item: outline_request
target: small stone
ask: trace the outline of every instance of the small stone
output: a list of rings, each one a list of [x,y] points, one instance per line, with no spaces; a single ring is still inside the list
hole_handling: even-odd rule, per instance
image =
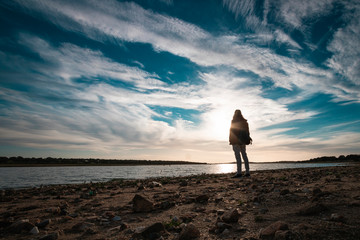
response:
[[[65,216],[61,218],[61,221],[64,222],[70,221],[74,219],[70,216]]]
[[[39,234],[38,226],[37,228],[36,226],[32,228],[30,232],[31,234],[35,235]]]
[[[187,184],[189,183],[185,180],[182,180],[179,185],[184,187],[185,186],[189,185]]]
[[[262,208],[258,211],[262,214],[264,214],[268,212],[269,210],[266,208]]]
[[[74,232],[82,232],[86,230],[95,224],[91,223],[85,222],[81,222],[76,224],[70,229]]]
[[[345,219],[344,216],[340,215],[336,213],[332,213],[334,214],[331,214],[330,220],[332,221],[339,222],[344,222]]]
[[[186,214],[181,216],[180,215],[180,219],[181,219],[183,223],[189,223],[197,216],[195,215],[190,214]]]
[[[260,238],[263,239],[273,239],[274,235],[275,235],[276,231],[281,230],[288,230],[288,226],[285,222],[279,221],[278,221],[274,223],[265,228],[260,231]]]
[[[230,230],[229,229],[225,229],[222,233],[223,236],[228,235],[230,234]]]
[[[151,188],[156,187],[162,187],[162,184],[158,182],[154,181],[150,184],[150,187],[153,187]]]
[[[180,223],[180,219],[176,216],[175,216],[172,218],[172,222],[175,223]]]
[[[195,239],[199,237],[200,237],[200,231],[191,223],[184,227],[184,228],[181,232],[179,236],[179,240],[188,240]]]
[[[65,209],[61,209],[59,214],[65,216],[63,215],[68,215],[69,214],[68,210],[64,208]]]
[[[51,219],[47,219],[41,222],[36,224],[36,226],[40,228],[44,228],[45,227],[51,223]]]
[[[233,227],[232,226],[226,223],[219,221],[218,221],[215,226],[215,232],[218,233],[222,233],[225,229],[229,229]]]
[[[224,211],[226,210],[221,209],[217,210],[217,215],[221,216],[222,215],[226,212]]]
[[[139,185],[141,186],[138,186],[137,190],[140,191],[141,190],[145,190],[145,186],[143,185]]]
[[[153,210],[154,206],[154,204],[149,200],[142,196],[138,194],[136,194],[133,199],[132,201],[133,203],[133,211],[136,212],[149,212]]]
[[[308,188],[304,188],[302,191],[302,192],[307,193],[311,192],[310,191]]]
[[[175,206],[175,202],[171,202],[166,200],[167,201],[164,201],[156,205],[157,208],[163,209],[165,209],[163,210],[168,209],[172,207]]]
[[[111,232],[118,231],[122,231],[128,228],[128,225],[124,224],[126,223],[121,223],[120,225],[109,229],[108,231]]]
[[[78,216],[78,214],[77,213],[74,213],[67,215],[73,218],[79,217]]]
[[[312,192],[314,196],[320,195],[322,192],[320,188],[316,188],[312,190],[314,191]]]
[[[115,221],[121,221],[121,217],[119,216],[115,216],[110,220]]]
[[[57,232],[53,232],[55,233],[51,233],[47,235],[46,235],[43,237],[38,240],[57,240],[59,236],[59,233]]]
[[[98,233],[95,229],[90,227],[91,228],[86,229],[86,230],[83,235],[93,235]]]
[[[61,211],[60,207],[54,207],[46,209],[46,212],[53,213],[51,214],[57,215],[61,213]]]
[[[204,194],[205,195],[198,195],[200,196],[196,197],[195,202],[200,203],[207,203],[208,202],[209,196]]]
[[[222,217],[222,220],[227,223],[234,223],[238,222],[238,220],[240,217],[240,215],[237,209],[232,209],[234,210],[230,210],[224,213]]]
[[[298,239],[296,235],[292,232],[288,230],[279,230],[275,232],[274,239],[277,240],[283,240],[294,239]]]
[[[289,189],[284,189],[280,191],[280,195],[285,195],[290,193]]]

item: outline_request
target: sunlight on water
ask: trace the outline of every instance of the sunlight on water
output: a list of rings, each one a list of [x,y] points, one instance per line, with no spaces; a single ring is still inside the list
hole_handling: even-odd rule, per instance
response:
[[[219,164],[214,166],[216,166],[215,174],[216,173],[228,173],[235,172],[236,170],[236,165],[234,164]]]

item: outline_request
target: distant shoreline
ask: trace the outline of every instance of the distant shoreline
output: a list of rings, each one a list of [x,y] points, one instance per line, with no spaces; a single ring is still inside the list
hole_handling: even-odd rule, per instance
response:
[[[150,160],[129,160],[107,159],[93,159],[71,158],[41,158],[5,157],[0,157],[0,167],[56,167],[79,166],[142,166],[165,165],[206,165],[211,163],[194,162],[184,161],[180,161]],[[300,161],[288,161],[266,162],[251,162],[251,164],[261,164],[292,163],[290,164],[298,163],[302,164],[307,163],[360,163],[360,155],[355,154],[351,154],[346,156],[342,155],[338,157],[332,156],[325,156],[308,160]],[[229,162],[227,163],[213,163],[216,164],[235,164],[235,162]]]
[[[174,163],[168,164],[170,163],[156,164],[109,164],[0,164],[0,167],[75,167],[79,166],[86,167],[115,166],[148,166],[167,165],[206,165],[209,163],[194,163],[190,162],[188,163],[177,163],[179,164]]]

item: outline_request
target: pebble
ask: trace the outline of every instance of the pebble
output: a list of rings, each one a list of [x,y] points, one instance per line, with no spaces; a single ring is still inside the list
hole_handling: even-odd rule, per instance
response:
[[[37,228],[36,226],[32,228],[30,232],[31,234],[35,235],[39,234],[38,226]]]
[[[201,195],[200,195],[196,197],[195,202],[200,203],[207,203],[209,198],[209,196],[205,194]]]
[[[289,189],[284,189],[280,191],[280,195],[285,195],[290,193]]]
[[[121,221],[121,217],[120,216],[116,216],[111,219],[113,221]]]
[[[281,221],[278,221],[274,223],[265,228],[260,231],[260,238],[263,239],[272,239],[277,231],[282,230],[287,230],[289,229],[287,224],[286,223]]]
[[[162,184],[158,182],[154,181],[150,184],[150,187],[162,187]]]
[[[40,228],[44,228],[45,227],[51,223],[51,219],[47,219],[42,221],[41,222],[36,224],[36,226]]]
[[[345,219],[344,216],[340,215],[336,213],[332,213],[334,214],[331,214],[330,219],[331,221],[340,222],[344,222]]]
[[[70,229],[74,232],[82,232],[86,230],[94,225],[93,223],[83,222],[81,222],[76,224]]]
[[[57,240],[59,236],[59,233],[57,232],[52,233],[48,234],[38,240]]]
[[[226,212],[222,215],[222,220],[227,223],[234,223],[238,222],[238,220],[240,217],[240,215],[237,209],[232,209],[234,210],[230,210]]]
[[[189,223],[191,224],[186,225],[182,231],[181,232],[179,236],[179,240],[188,240],[195,239],[199,237],[200,237],[200,232],[198,228],[193,224]]]

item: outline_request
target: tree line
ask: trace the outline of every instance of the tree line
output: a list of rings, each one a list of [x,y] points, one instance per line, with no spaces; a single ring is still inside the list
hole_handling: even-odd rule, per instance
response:
[[[54,158],[50,157],[44,158],[28,158],[19,156],[17,157],[0,157],[0,165],[163,165],[186,164],[205,164],[203,163],[198,163],[183,161],[175,161],[153,160],[136,160],[126,159],[122,160],[114,159],[105,159],[83,158]]]
[[[355,154],[351,154],[351,155],[344,156],[346,155],[340,155],[339,157],[331,156],[325,156],[311,159],[305,162],[308,162],[344,162],[360,162],[360,155]]]

